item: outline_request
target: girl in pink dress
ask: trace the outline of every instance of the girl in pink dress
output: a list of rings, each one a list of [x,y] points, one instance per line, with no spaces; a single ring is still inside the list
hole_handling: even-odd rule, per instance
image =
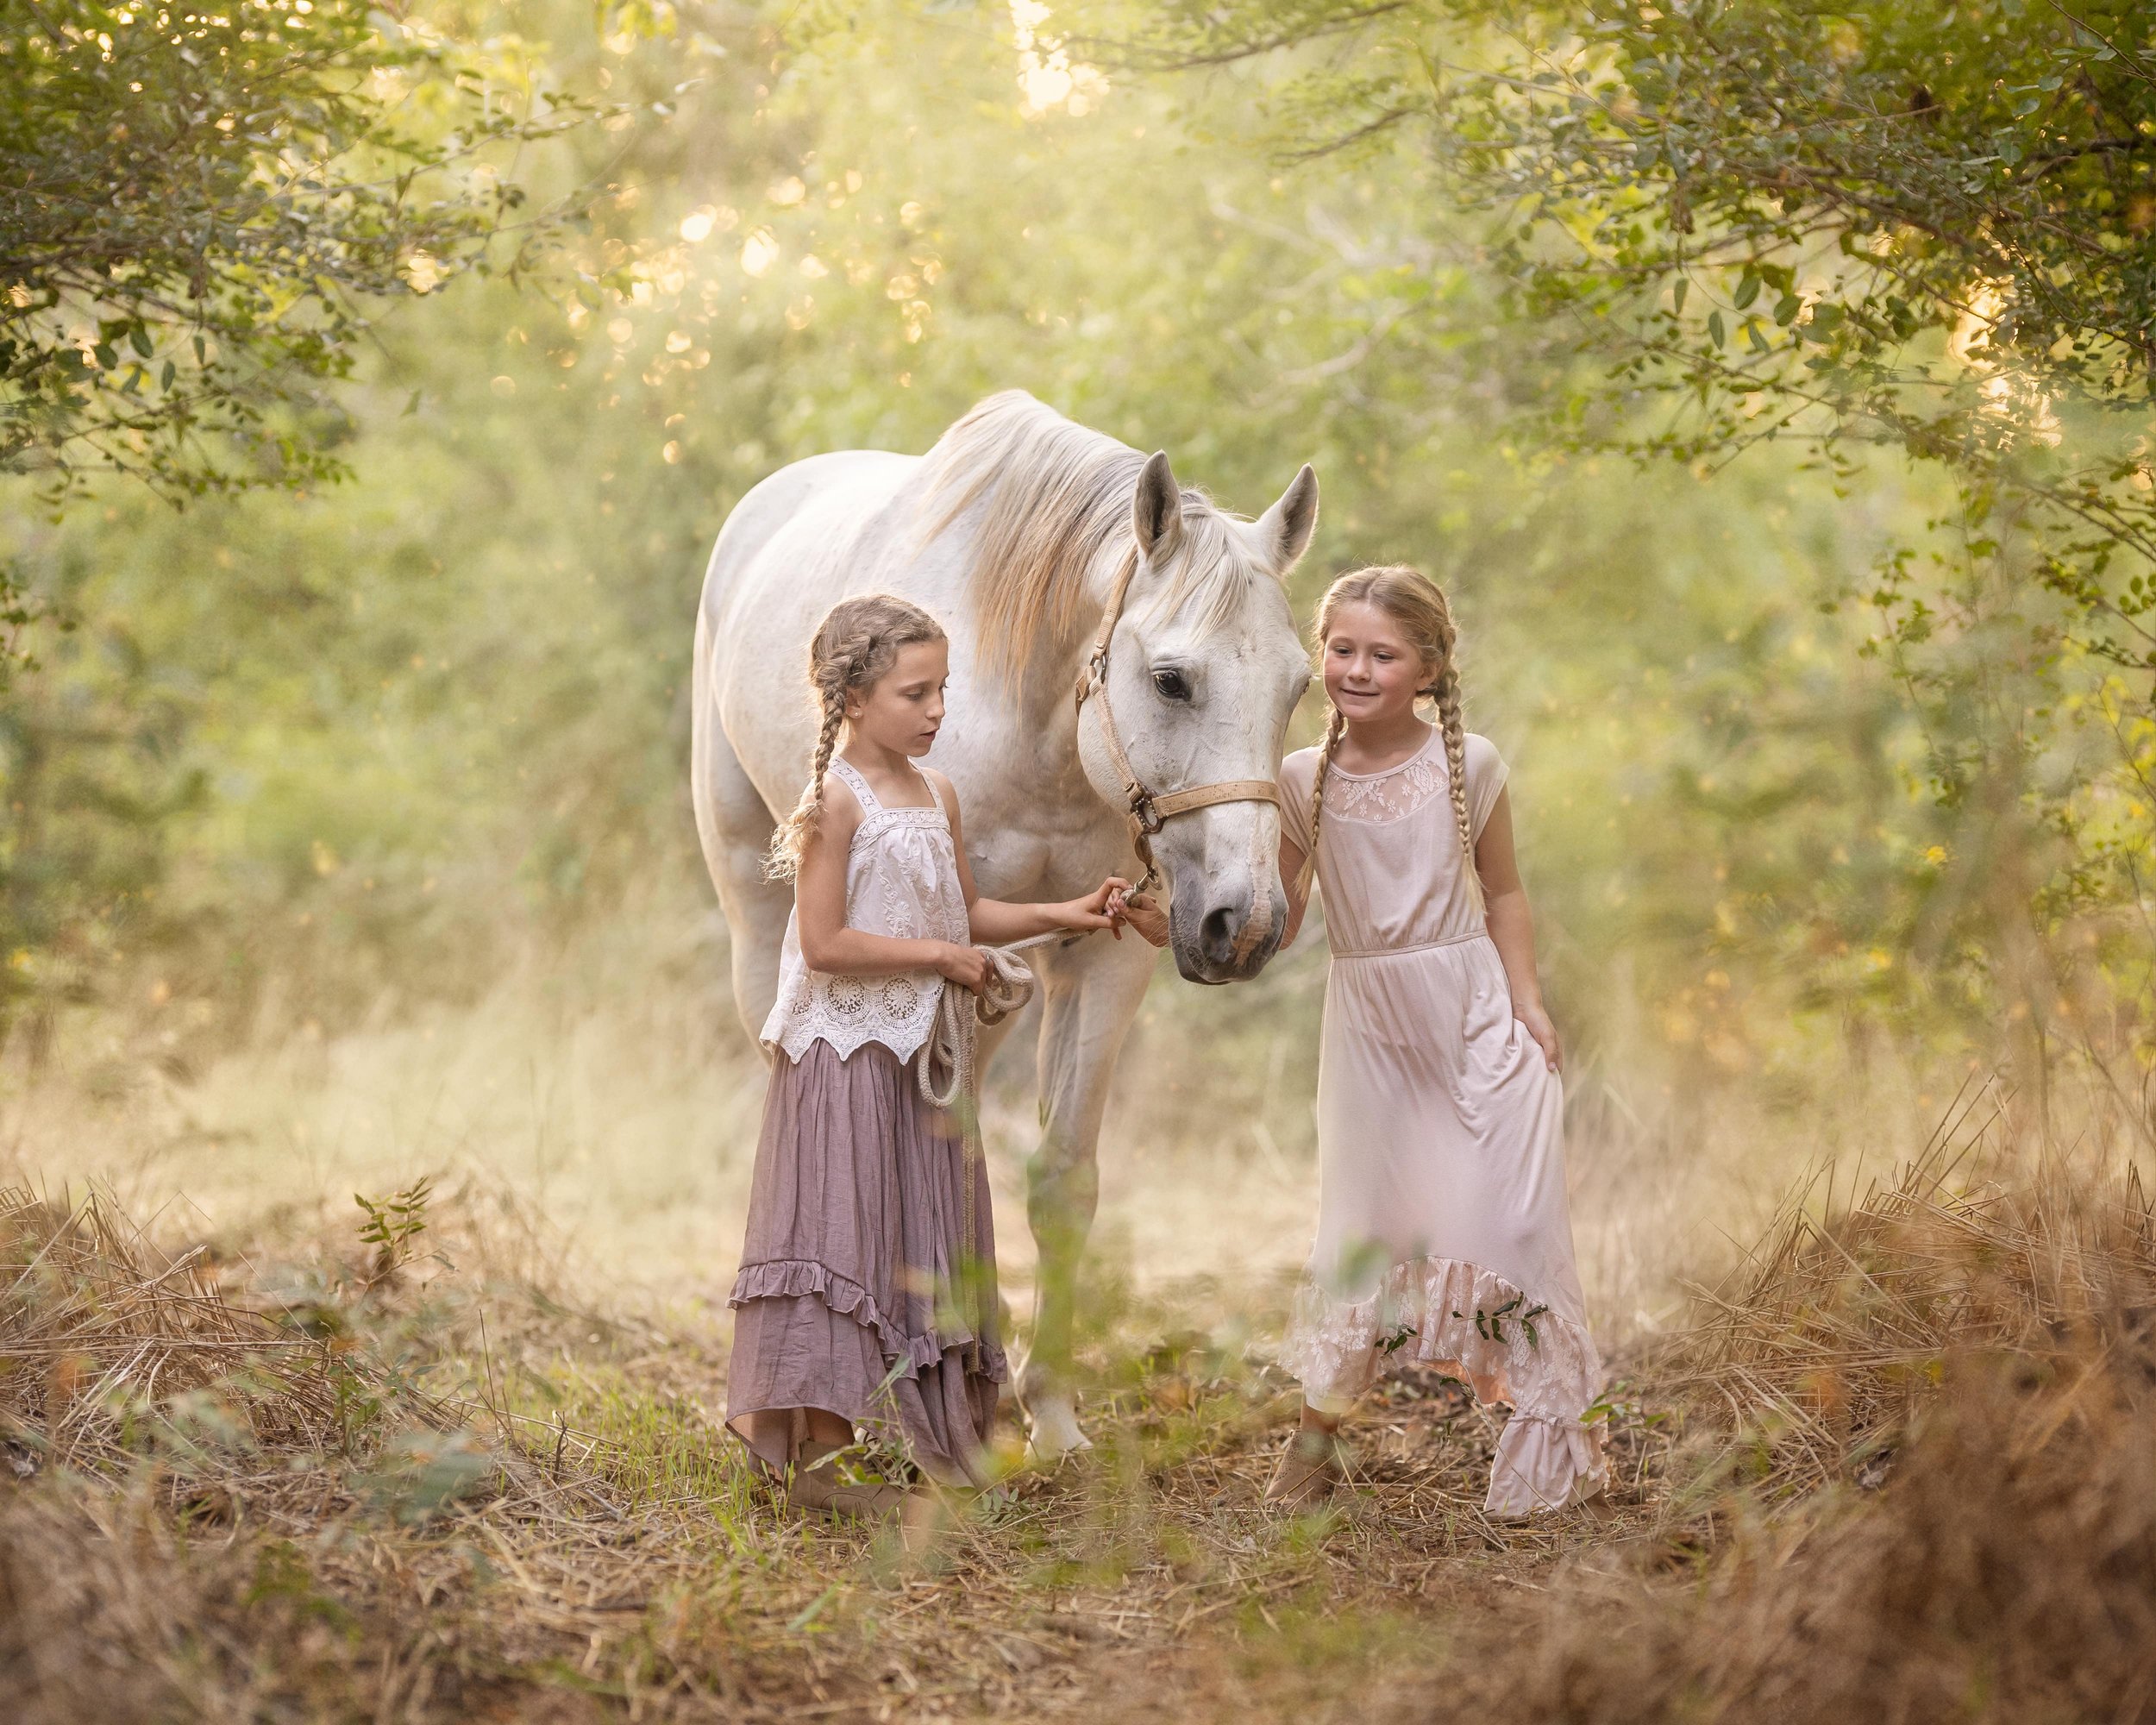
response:
[[[1316,1241],[1294,1307],[1283,1361],[1305,1386],[1303,1419],[1266,1495],[1298,1509],[1319,1501],[1344,1478],[1338,1425],[1385,1358],[1430,1364],[1514,1410],[1499,1444],[1485,1508],[1506,1518],[1565,1507],[1599,1492],[1607,1477],[1600,1426],[1584,1423],[1603,1380],[1577,1277],[1564,1185],[1559,1040],[1539,993],[1530,909],[1515,863],[1504,764],[1491,743],[1463,730],[1453,621],[1440,590],[1413,568],[1376,567],[1342,576],[1322,599],[1315,628],[1331,712],[1324,743],[1283,762],[1282,877],[1289,883],[1289,941],[1300,925],[1312,872],[1324,894],[1331,950],[1319,1080],[1320,1204]],[[1422,699],[1434,702],[1434,726],[1417,714]]]

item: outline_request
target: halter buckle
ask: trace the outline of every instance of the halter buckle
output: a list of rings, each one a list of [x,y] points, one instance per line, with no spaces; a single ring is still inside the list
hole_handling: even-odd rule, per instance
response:
[[[1081,710],[1089,698],[1100,692],[1104,686],[1105,666],[1100,655],[1096,654],[1087,660],[1076,680],[1075,693],[1076,708]]]

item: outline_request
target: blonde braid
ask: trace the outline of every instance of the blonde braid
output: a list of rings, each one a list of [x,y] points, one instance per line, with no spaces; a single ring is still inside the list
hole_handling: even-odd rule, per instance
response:
[[[1312,785],[1310,817],[1305,846],[1305,856],[1294,886],[1298,894],[1307,894],[1314,870],[1322,819],[1322,800],[1324,787],[1334,753],[1344,732],[1344,717],[1338,708],[1329,706],[1327,726],[1318,756]]]
[[[1477,910],[1485,908],[1484,894],[1476,860],[1474,836],[1468,799],[1463,726],[1459,679],[1457,668],[1449,662],[1435,684],[1434,693],[1448,768],[1449,787],[1471,900]]]
[[[823,717],[814,755],[811,777],[795,806],[774,832],[764,869],[768,879],[789,881],[796,875],[801,857],[819,828],[824,804],[824,782],[844,717],[843,689],[820,691]]]
[[[901,646],[946,638],[941,626],[921,608],[890,595],[872,594],[843,601],[827,614],[816,632],[810,647],[809,680],[820,711],[820,725],[809,781],[794,808],[775,828],[765,866],[766,877],[780,881],[795,878],[804,853],[819,833],[828,770],[846,714],[849,695],[868,691],[892,669]]]

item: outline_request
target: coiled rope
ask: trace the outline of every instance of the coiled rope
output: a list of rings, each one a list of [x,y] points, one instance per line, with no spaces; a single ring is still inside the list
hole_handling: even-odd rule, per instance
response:
[[[985,1315],[979,1295],[979,1267],[986,1257],[979,1238],[976,1192],[983,1156],[980,1124],[977,1038],[979,1028],[998,1024],[1028,1004],[1036,988],[1034,973],[1018,954],[1052,940],[1077,938],[1062,930],[1000,946],[981,946],[989,970],[979,994],[945,979],[929,1036],[914,1058],[919,1095],[933,1107],[954,1113],[961,1128],[962,1150],[960,1283],[974,1292],[970,1324],[973,1333],[966,1352],[968,1371],[980,1371]]]

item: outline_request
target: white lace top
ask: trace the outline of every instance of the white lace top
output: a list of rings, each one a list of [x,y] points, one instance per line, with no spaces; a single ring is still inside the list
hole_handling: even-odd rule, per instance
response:
[[[836,756],[828,770],[844,782],[860,802],[864,816],[853,837],[847,862],[847,926],[893,938],[968,942],[970,931],[950,825],[941,796],[930,781],[931,807],[887,807],[881,803],[859,771]],[[880,1042],[905,1061],[928,1038],[944,979],[931,968],[879,976],[838,975],[810,969],[800,954],[797,911],[790,917],[784,941],[778,997],[761,1034],[762,1044],[796,1060],[820,1037],[845,1058],[869,1041]]]

